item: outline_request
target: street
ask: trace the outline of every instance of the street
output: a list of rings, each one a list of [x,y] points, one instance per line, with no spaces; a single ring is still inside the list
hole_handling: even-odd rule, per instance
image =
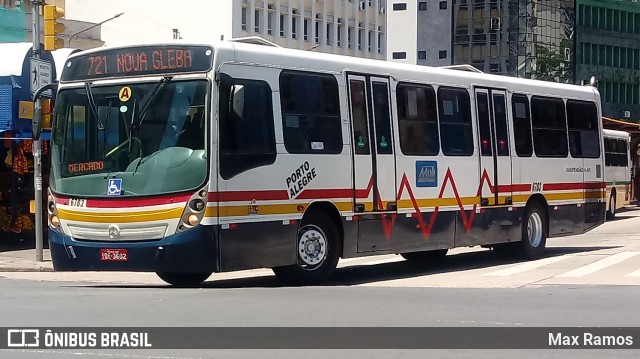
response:
[[[640,209],[631,207],[619,213],[617,218],[584,235],[548,240],[548,256],[540,260],[530,262],[501,258],[487,249],[476,248],[452,250],[443,264],[435,267],[414,265],[394,255],[343,260],[333,281],[326,286],[306,287],[283,287],[267,269],[214,275],[201,288],[185,289],[170,288],[150,273],[94,273],[6,272],[0,274],[0,317],[4,326],[139,327],[259,326],[335,326],[386,327],[390,326],[449,327],[605,326],[636,327],[640,326],[640,246]],[[183,358],[300,357],[300,351],[184,350],[144,351],[98,350],[12,350],[6,353],[10,358],[101,356],[129,358]],[[401,356],[415,358],[434,354],[438,357],[496,357],[495,351],[429,351],[407,350],[372,351],[314,351],[303,352],[307,358],[341,357],[376,358]],[[603,351],[546,350],[544,355],[550,357],[602,357]],[[499,351],[506,357],[539,357],[540,351]],[[629,350],[617,350],[610,355],[617,357],[634,357],[639,353]]]

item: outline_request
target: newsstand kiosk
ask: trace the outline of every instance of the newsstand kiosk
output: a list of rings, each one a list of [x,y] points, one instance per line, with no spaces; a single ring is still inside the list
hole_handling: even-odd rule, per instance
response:
[[[41,50],[39,68],[35,68],[32,60],[32,43],[9,43],[0,45],[0,108],[0,245],[4,242],[23,241],[35,238],[34,228],[35,208],[34,194],[32,124],[34,109],[32,94],[42,82],[46,82],[48,77],[51,81],[57,80],[54,59],[50,52]],[[54,100],[43,101],[43,112],[49,112],[43,119],[42,145],[43,203],[47,203],[46,198],[48,184],[50,137],[50,115]],[[47,224],[43,223],[43,231],[47,231]],[[42,218],[46,220],[47,216],[44,212]],[[47,238],[46,232],[42,238]]]

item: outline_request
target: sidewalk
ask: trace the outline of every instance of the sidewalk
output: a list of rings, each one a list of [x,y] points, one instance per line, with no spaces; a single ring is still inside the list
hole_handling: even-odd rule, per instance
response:
[[[49,249],[44,249],[43,254],[44,262],[36,262],[36,249],[21,249],[20,250],[16,250],[0,252],[0,272],[53,272],[53,267]]]

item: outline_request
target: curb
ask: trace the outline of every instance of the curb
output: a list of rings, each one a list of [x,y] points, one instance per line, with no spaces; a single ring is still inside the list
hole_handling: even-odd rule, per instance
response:
[[[40,267],[30,268],[20,267],[4,266],[0,266],[0,273],[5,272],[54,272],[54,268],[44,267]]]

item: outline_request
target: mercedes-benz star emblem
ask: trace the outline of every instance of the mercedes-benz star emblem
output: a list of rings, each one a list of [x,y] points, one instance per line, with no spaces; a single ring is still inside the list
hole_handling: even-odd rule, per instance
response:
[[[110,225],[108,229],[109,238],[112,239],[118,239],[120,236],[120,229],[118,225],[112,224],[114,225]]]

